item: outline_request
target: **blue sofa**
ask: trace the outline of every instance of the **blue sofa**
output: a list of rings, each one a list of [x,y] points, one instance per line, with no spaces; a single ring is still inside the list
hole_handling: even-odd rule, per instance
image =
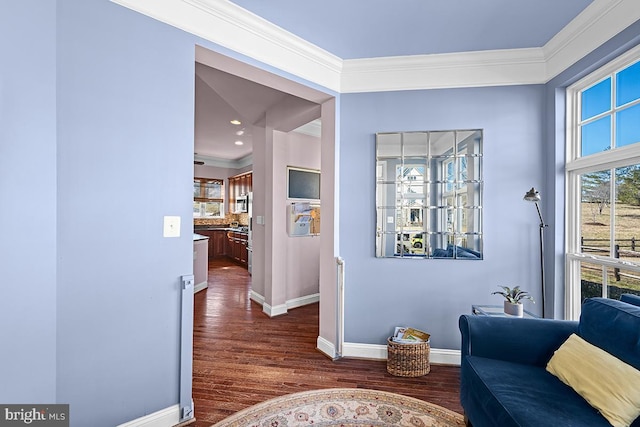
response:
[[[494,317],[486,316],[462,315],[458,321],[462,336],[461,363],[461,401],[468,424],[474,427],[545,426],[594,426],[611,427],[608,421],[582,397],[545,369],[554,352],[574,333],[640,371],[640,297],[626,295],[619,301],[601,298],[592,298],[584,301],[579,322],[562,320]],[[633,427],[640,427],[640,417],[632,423]]]

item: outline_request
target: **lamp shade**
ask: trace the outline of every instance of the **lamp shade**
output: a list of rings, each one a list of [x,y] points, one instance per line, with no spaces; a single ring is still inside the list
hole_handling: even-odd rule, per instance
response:
[[[540,193],[532,187],[524,196],[524,200],[534,202],[539,202],[541,199]]]

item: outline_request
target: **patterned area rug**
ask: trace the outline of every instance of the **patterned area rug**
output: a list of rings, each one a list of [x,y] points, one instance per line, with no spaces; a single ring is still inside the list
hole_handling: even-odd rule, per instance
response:
[[[212,427],[234,427],[238,426],[275,427],[326,426],[344,426],[353,427],[376,426],[446,427],[455,426],[464,426],[463,416],[454,412],[433,404],[409,397],[381,391],[362,389],[325,389],[292,394],[276,398],[245,409],[217,423]]]

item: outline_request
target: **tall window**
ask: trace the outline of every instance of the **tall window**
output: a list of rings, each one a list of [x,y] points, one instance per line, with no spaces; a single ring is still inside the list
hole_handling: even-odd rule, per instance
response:
[[[622,293],[640,294],[640,46],[617,59],[567,89],[568,124],[567,183],[567,318],[578,319],[581,302],[586,298],[597,296],[618,299]]]
[[[224,181],[220,179],[194,178],[194,190],[193,213],[194,218],[224,218]]]

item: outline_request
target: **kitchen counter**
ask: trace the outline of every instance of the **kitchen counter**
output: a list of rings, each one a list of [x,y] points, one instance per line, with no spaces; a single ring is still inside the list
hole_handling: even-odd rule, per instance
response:
[[[194,242],[197,241],[209,239],[209,237],[207,236],[202,235],[194,233],[193,234],[193,240]]]
[[[219,226],[197,226],[195,227],[194,228],[194,233],[197,233],[199,231],[215,231],[219,230],[224,231],[232,231],[237,233],[248,234],[248,227],[236,227],[238,228]]]

